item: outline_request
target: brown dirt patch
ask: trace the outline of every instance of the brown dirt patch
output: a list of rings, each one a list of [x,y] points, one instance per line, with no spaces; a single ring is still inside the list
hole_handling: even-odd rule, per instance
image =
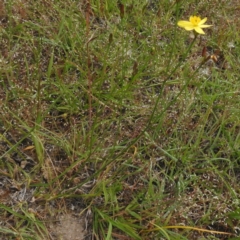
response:
[[[86,231],[83,229],[85,229],[85,225],[84,221],[80,216],[79,218],[75,217],[70,214],[66,214],[60,216],[57,223],[53,224],[50,226],[52,233],[56,240],[81,240],[85,239]]]

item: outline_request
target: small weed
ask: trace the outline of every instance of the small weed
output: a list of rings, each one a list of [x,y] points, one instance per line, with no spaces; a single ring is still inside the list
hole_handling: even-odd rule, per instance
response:
[[[239,113],[239,33],[239,9],[237,1],[193,1],[112,1],[108,0],[64,1],[43,1],[13,0],[0,3],[0,105],[1,109],[0,128],[0,233],[1,239],[69,239],[81,236],[76,230],[77,225],[86,239],[236,239],[239,235],[239,166],[240,162]]]

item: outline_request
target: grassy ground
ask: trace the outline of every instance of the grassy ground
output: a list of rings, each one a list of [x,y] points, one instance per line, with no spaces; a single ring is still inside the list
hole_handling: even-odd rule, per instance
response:
[[[0,105],[1,109],[0,128],[0,225],[1,239],[199,239],[239,239],[240,201],[240,91],[239,71],[240,41],[240,6],[237,0],[220,0],[198,1],[190,0],[170,1],[138,0],[126,1],[99,0],[79,1],[70,0],[60,1],[9,0],[0,2]],[[193,33],[177,27],[177,20],[188,20],[190,14],[208,18],[207,24],[214,25],[204,30],[207,34],[194,38]],[[65,235],[57,228],[65,215],[70,235]],[[82,219],[85,237],[75,236],[76,223]]]

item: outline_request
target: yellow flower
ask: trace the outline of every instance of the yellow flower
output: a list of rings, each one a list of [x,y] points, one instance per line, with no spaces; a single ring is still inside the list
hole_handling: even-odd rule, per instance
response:
[[[185,30],[189,31],[194,30],[198,33],[201,34],[205,34],[203,30],[201,29],[203,28],[207,28],[213,26],[211,25],[204,25],[204,24],[207,20],[207,18],[201,19],[200,17],[194,16],[190,16],[189,21],[180,21],[177,23],[179,27],[185,28]]]

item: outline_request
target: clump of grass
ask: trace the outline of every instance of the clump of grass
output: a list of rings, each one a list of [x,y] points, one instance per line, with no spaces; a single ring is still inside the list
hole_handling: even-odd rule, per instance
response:
[[[0,88],[1,117],[0,121],[1,213],[5,221],[0,225],[1,239],[56,239],[58,234],[51,231],[50,224],[56,220],[58,215],[66,213],[85,218],[86,239],[215,239],[226,239],[238,236],[239,184],[239,109],[238,60],[239,50],[237,29],[238,19],[233,13],[232,5],[225,1],[220,7],[217,1],[203,1],[196,6],[195,1],[178,1],[170,3],[166,1],[131,1],[86,1],[79,3],[70,0],[62,2],[47,2],[11,1],[0,4],[1,29]],[[206,35],[197,37],[177,27],[177,21],[193,15],[207,16],[212,28],[206,30]]]

